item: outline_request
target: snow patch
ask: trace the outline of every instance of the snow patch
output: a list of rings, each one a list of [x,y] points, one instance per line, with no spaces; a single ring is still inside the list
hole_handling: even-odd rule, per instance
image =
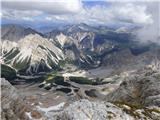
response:
[[[67,73],[62,74],[63,77],[68,77],[72,76],[79,77],[85,77],[86,75],[86,71],[75,71],[77,72]]]
[[[66,102],[63,102],[59,104],[58,105],[49,107],[47,108],[43,108],[39,106],[36,106],[38,110],[42,111],[46,113],[50,112],[51,111],[58,111],[62,109],[64,107],[65,103]]]
[[[25,112],[25,113],[29,118],[31,120],[33,119],[31,115],[31,112]]]

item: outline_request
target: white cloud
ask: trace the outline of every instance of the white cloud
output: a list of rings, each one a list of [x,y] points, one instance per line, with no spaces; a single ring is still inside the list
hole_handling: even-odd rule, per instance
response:
[[[151,24],[153,23],[152,16],[151,14],[147,13],[146,8],[146,6],[144,5],[140,5],[129,3],[125,5],[123,3],[123,6],[119,7],[117,5],[112,9],[111,10],[114,15],[115,15],[114,17],[119,20],[133,22],[133,23],[142,24]]]
[[[153,23],[148,25],[143,26],[141,30],[140,28],[137,32],[137,35],[138,39],[141,43],[145,43],[152,42],[160,44],[160,23],[159,25],[160,21],[160,10],[159,5],[160,7],[160,2],[155,2],[147,4],[148,10],[152,15],[153,21]]]
[[[153,22],[151,14],[147,13],[145,5],[140,5],[128,3],[124,4],[118,4],[109,6],[109,7],[97,5],[97,6],[88,7],[81,9],[81,11],[80,12],[76,14],[66,15],[50,15],[46,17],[46,20],[53,21],[57,20],[64,21],[79,23],[83,22],[86,23],[93,24],[91,23],[109,24],[115,22],[116,24],[116,22],[136,24],[142,24],[140,25],[150,24]]]
[[[30,17],[22,17],[23,20],[28,21],[34,21],[34,19]]]
[[[2,18],[14,20],[21,20],[30,21],[34,21],[34,18],[32,17],[38,16],[42,14],[42,12],[38,11],[34,11],[30,12],[32,11],[26,11],[28,10],[24,11],[15,10],[7,9],[2,9]]]
[[[35,22],[41,21],[56,22],[56,21],[72,23],[81,23],[96,24],[100,24],[121,23],[125,23],[147,25],[152,23],[153,22],[151,14],[147,13],[146,8],[147,10],[146,5],[140,4],[140,5],[133,3],[128,2],[122,3],[118,3],[111,4],[108,6],[96,5],[88,7],[88,6],[83,5],[82,1],[78,0],[61,0],[57,1],[49,0],[42,1],[43,0],[2,0],[2,18],[13,19],[25,20],[29,21],[34,20],[34,17],[39,18],[35,20],[37,21]]]
[[[19,10],[24,10],[24,11],[28,10],[33,11],[31,10],[36,10],[41,11],[46,13],[55,14],[59,14],[74,13],[78,12],[81,8],[82,7],[81,5],[81,1],[79,0],[56,0],[58,1],[54,0],[2,0],[2,9],[5,8]]]

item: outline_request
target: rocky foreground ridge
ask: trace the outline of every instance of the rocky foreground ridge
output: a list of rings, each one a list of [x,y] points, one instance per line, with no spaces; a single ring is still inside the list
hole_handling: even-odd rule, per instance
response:
[[[22,120],[29,119],[33,120],[37,118],[47,120],[86,120],[90,119],[95,120],[128,120],[126,119],[133,120],[159,120],[160,116],[160,73],[159,69],[152,69],[155,68],[150,66],[133,73],[130,77],[126,77],[117,89],[107,95],[104,100],[93,100],[81,99],[72,103],[62,103],[58,105],[47,108],[39,108],[35,106],[29,107],[30,105],[27,104],[27,101],[22,101],[25,95],[21,95],[10,83],[3,79],[1,79],[2,95],[2,120],[18,119]]]

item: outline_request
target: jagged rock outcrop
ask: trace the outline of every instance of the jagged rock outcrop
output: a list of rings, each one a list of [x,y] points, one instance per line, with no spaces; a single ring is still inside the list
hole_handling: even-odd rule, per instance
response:
[[[91,101],[84,99],[82,99],[71,104],[62,111],[56,112],[48,112],[47,115],[48,119],[51,120],[86,120],[90,119],[95,120],[159,120],[160,114],[159,115],[160,110],[157,108],[156,107],[152,108],[145,108],[137,109],[139,108],[134,108],[125,104],[115,104],[107,102],[99,101]]]
[[[44,114],[37,110],[38,109],[34,106],[29,104],[29,103],[25,97],[25,95],[19,91],[6,80],[3,78],[1,78],[1,120],[33,120],[37,119],[46,120],[46,116]]]
[[[71,46],[73,43],[73,39],[64,35],[62,32],[59,36],[58,34],[55,39],[57,43],[58,42],[59,43],[61,48],[63,48]]]
[[[70,105],[65,109],[61,112],[53,114],[51,113],[48,114],[48,119],[53,120],[71,120],[86,120],[90,119],[95,120],[123,120],[128,119],[133,120],[133,117],[127,114],[121,109],[114,105],[110,103],[98,102],[91,102],[87,100],[83,99],[82,100],[75,102],[74,103]]]
[[[28,118],[25,114],[26,111],[29,110],[28,106],[26,105],[24,101],[23,102],[24,97],[22,97],[16,89],[6,80],[2,78],[1,79],[1,119],[4,120],[19,120],[17,119],[23,120],[21,119],[26,120],[28,120]]]
[[[160,71],[156,69],[154,65],[149,65],[151,66],[146,67],[143,69],[141,69],[132,74],[121,83],[118,89],[106,96],[106,100],[108,101],[115,102],[124,103],[126,104],[135,106],[140,107],[156,106],[160,107]]]

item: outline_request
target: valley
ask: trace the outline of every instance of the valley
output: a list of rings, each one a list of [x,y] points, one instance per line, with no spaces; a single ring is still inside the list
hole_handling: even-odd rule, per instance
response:
[[[117,120],[126,120],[124,119],[135,120],[139,119],[146,120],[158,120],[160,117],[160,86],[159,88],[160,80],[160,46],[154,43],[140,44],[136,39],[135,34],[135,29],[131,29],[127,31],[116,30],[105,27],[101,28],[101,27],[96,28],[85,24],[81,24],[66,26],[60,30],[54,30],[48,33],[40,33],[30,28],[21,27],[13,24],[11,25],[2,26],[1,57],[2,92],[4,101],[3,112],[2,116],[5,120],[9,120],[11,116],[13,120],[21,119],[26,120],[32,120],[36,119],[47,120],[62,120],[66,119],[71,120],[86,120],[90,119],[97,120],[104,120],[108,119]],[[19,116],[18,109],[22,110],[23,116]],[[19,101],[18,107],[14,101]],[[9,96],[14,93],[16,95]],[[10,32],[11,29],[15,32]],[[23,31],[28,31],[22,34]],[[2,90],[7,88],[7,91]],[[17,107],[16,111],[13,109]],[[10,104],[7,106],[4,104]]]

